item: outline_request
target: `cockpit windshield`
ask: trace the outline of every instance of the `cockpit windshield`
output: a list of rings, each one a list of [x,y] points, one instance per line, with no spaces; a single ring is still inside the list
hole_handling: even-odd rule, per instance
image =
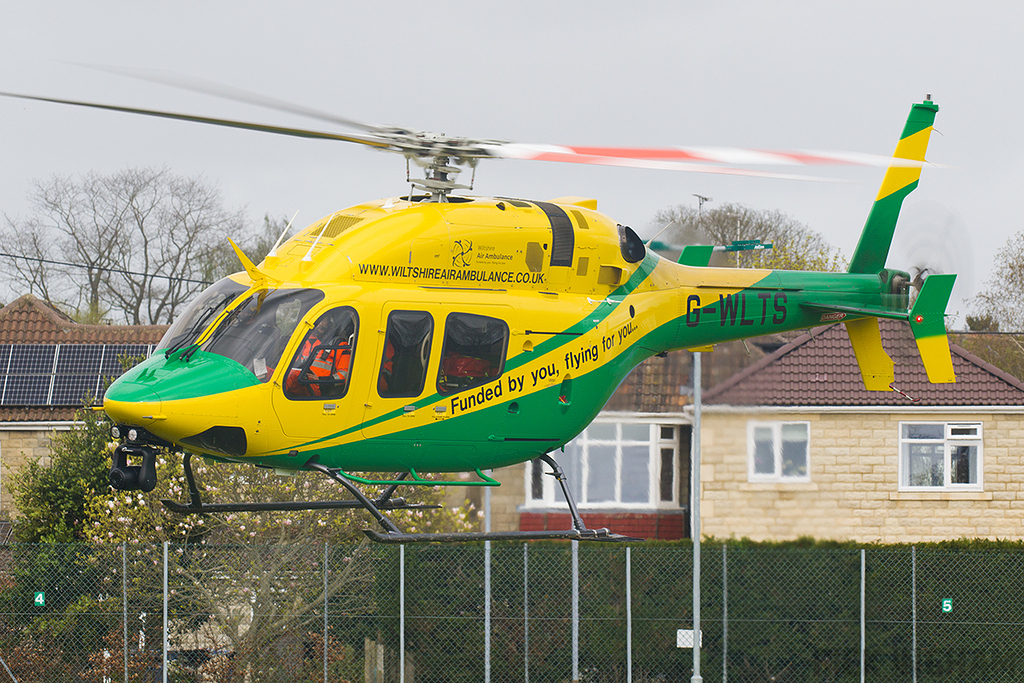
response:
[[[248,288],[244,285],[240,284],[226,276],[202,292],[188,305],[183,314],[176,319],[158,344],[155,350],[175,350],[192,344],[212,321],[233,301]]]
[[[260,382],[267,382],[279,362],[285,346],[305,314],[325,296],[322,291],[310,289],[289,289],[285,290],[261,290],[253,293],[226,316],[203,345],[203,350],[231,358],[251,371]]]

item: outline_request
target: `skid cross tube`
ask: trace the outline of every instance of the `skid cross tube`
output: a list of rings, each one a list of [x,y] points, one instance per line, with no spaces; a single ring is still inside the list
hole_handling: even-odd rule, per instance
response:
[[[200,514],[234,512],[287,511],[345,509],[355,509],[367,507],[359,500],[257,502],[216,504],[204,503],[197,487],[191,463],[192,454],[186,453],[183,461],[184,471],[189,493],[189,504],[184,504],[165,499],[160,502],[169,510],[179,514]],[[374,502],[375,507],[385,509],[436,509],[441,506],[405,502],[405,498],[391,496],[406,473],[398,474],[398,480],[387,488]],[[322,472],[321,466],[312,467]]]

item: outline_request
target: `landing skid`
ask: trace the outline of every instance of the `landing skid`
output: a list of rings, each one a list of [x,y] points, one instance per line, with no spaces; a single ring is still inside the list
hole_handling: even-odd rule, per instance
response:
[[[455,542],[478,541],[566,540],[615,542],[638,542],[646,540],[612,533],[606,528],[600,529],[569,530],[559,531],[554,530],[534,531],[476,532],[426,533],[421,534],[393,533],[383,533],[370,529],[366,529],[362,532],[373,541],[386,544],[399,544],[421,542]]]
[[[435,509],[441,506],[411,503],[400,497],[392,497],[398,486],[403,484],[406,473],[402,473],[375,499],[368,498],[340,469],[327,467],[314,461],[306,462],[306,467],[321,473],[338,483],[352,495],[355,500],[267,502],[216,504],[203,503],[196,485],[191,465],[191,454],[185,453],[183,465],[190,498],[188,505],[168,500],[161,501],[167,509],[180,514],[197,514],[254,511],[282,511],[336,509],[366,509],[385,531],[365,529],[364,533],[373,541],[388,544],[433,542],[556,540],[567,540],[613,542],[643,541],[643,539],[613,533],[606,528],[588,529],[582,520],[568,487],[564,473],[555,461],[546,454],[539,457],[553,469],[549,474],[557,480],[569,507],[573,528],[564,530],[480,532],[404,533],[380,510],[423,509]]]

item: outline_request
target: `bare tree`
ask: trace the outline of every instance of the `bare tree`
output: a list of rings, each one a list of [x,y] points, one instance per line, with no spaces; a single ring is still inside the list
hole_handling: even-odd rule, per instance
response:
[[[982,329],[1012,331],[1024,331],[1024,230],[1010,237],[997,254],[990,277],[983,290],[973,299],[973,307],[979,321],[987,317],[989,323],[978,328],[972,325],[972,329]]]
[[[103,319],[132,324],[156,324],[170,322],[182,306],[209,282],[237,268],[225,269],[215,253],[228,236],[245,239],[243,212],[224,210],[218,190],[201,178],[177,177],[166,169],[128,169],[109,175],[90,173],[79,179],[57,176],[36,183],[31,196],[35,216],[22,220],[7,218],[0,240],[4,252],[28,258],[14,260],[15,284],[85,321],[98,322]]]
[[[764,243],[772,243],[773,249],[753,252],[738,252],[732,263],[743,266],[779,269],[836,271],[845,268],[845,262],[838,250],[833,249],[819,233],[779,211],[760,210],[733,203],[727,203],[699,212],[694,206],[678,205],[655,213],[654,222],[661,226],[670,225],[665,233],[667,240],[677,244],[709,244],[727,246],[734,241],[759,239]]]

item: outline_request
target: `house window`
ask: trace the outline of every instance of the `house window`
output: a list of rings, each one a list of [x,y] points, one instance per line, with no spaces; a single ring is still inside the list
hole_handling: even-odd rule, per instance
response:
[[[983,482],[982,471],[982,423],[900,422],[900,487],[904,489],[916,489],[981,490]]]
[[[564,452],[552,454],[565,472],[572,495],[580,508],[641,508],[678,507],[678,486],[676,480],[679,464],[680,424],[597,420],[566,446]],[[527,506],[539,507],[565,503],[558,482],[543,474],[549,470],[540,460],[534,460],[527,469]]]
[[[809,422],[748,422],[748,479],[752,482],[809,482]]]

